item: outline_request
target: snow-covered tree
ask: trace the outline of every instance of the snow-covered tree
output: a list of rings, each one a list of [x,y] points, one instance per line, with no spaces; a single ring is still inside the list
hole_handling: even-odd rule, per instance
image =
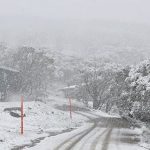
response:
[[[114,86],[115,80],[115,76],[116,72],[120,67],[120,66],[113,64],[103,62],[99,61],[90,61],[85,63],[85,67],[81,69],[80,67],[80,71],[81,75],[80,76],[80,81],[78,85],[78,95],[80,95],[80,99],[81,99],[85,102],[89,100],[93,101],[93,108],[96,109],[101,109],[105,104],[106,110],[107,111],[109,111],[111,108],[114,102],[114,95],[112,99],[112,87]]]
[[[31,95],[35,95],[43,91],[46,91],[50,78],[54,70],[53,69],[53,59],[48,57],[44,52],[40,51],[36,51],[34,48],[30,47],[21,47],[13,56],[13,63],[15,66],[20,72],[21,79],[20,82],[22,92],[25,92]]]
[[[132,68],[129,74],[129,77],[125,80],[127,81],[130,87],[130,101],[135,102],[139,102],[140,106],[140,108],[139,109],[135,111],[135,115],[138,119],[145,120],[150,120],[150,87],[150,60],[146,60],[140,63],[140,64],[133,67]]]

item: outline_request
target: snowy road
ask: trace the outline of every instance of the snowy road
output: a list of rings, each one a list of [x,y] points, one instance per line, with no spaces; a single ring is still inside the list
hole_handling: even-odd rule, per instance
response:
[[[127,150],[125,149],[132,150],[144,150],[143,148],[138,145],[140,141],[140,136],[137,131],[130,129],[130,125],[127,121],[120,118],[111,117],[107,117],[96,115],[87,112],[85,113],[78,113],[88,118],[89,120],[87,124],[85,126],[73,131],[69,133],[66,133],[53,137],[47,139],[38,145],[31,149],[54,150]]]

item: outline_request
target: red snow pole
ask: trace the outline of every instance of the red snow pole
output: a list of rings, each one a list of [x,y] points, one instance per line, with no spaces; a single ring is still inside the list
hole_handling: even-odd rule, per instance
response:
[[[72,105],[70,97],[69,100],[69,105],[70,115],[70,119],[72,119]]]
[[[24,110],[23,106],[24,100],[23,96],[21,96],[21,134],[23,135],[24,128],[23,130],[24,126],[24,120],[23,119],[24,115],[23,108]]]

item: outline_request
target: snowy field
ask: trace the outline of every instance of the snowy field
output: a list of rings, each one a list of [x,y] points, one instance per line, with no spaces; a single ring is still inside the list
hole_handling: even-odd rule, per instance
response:
[[[0,138],[0,150],[9,150],[18,146],[31,144],[32,145],[31,141],[45,137],[49,136],[52,134],[58,133],[66,131],[70,129],[76,128],[84,124],[84,123],[87,119],[86,117],[73,113],[73,118],[71,121],[69,111],[65,111],[58,109],[54,108],[59,104],[60,106],[63,104],[68,104],[68,100],[63,98],[55,97],[51,96],[47,102],[46,103],[42,102],[25,102],[24,105],[24,109],[26,117],[24,117],[24,135],[20,135],[20,117],[18,118],[11,116],[9,112],[8,111],[4,111],[4,109],[9,108],[20,107],[20,102],[1,102],[0,105],[0,135],[2,135]],[[74,105],[82,107],[80,103],[78,104],[77,102],[73,102],[73,106]],[[16,113],[20,115],[20,111],[13,111]],[[69,107],[65,108],[69,110]]]
[[[61,96],[50,96],[46,102],[35,101],[29,102],[24,102],[24,110],[25,114],[24,121],[24,135],[20,135],[20,117],[16,117],[12,116],[8,110],[10,108],[16,108],[20,107],[20,102],[0,102],[0,116],[1,114],[0,123],[0,135],[2,135],[0,138],[0,150],[17,150],[24,149],[31,150],[51,150],[55,149],[56,145],[61,145],[61,141],[62,142],[69,138],[69,139],[79,134],[74,140],[76,141],[84,132],[83,131],[89,130],[93,125],[94,122],[89,122],[90,118],[97,120],[96,118],[100,117],[109,118],[119,119],[119,116],[110,115],[97,110],[97,111],[87,109],[82,103],[72,100],[73,110],[72,116],[72,120],[70,119],[69,106],[69,100],[64,98]],[[124,135],[123,137],[122,134],[127,134],[138,135],[139,138],[142,133],[142,129],[124,129],[114,128],[111,134],[111,138],[112,138],[109,142],[109,147],[104,142],[108,136],[110,129],[104,125],[103,127],[100,127],[106,119],[99,121],[96,127],[83,138],[81,142],[78,142],[77,146],[73,149],[77,150],[84,146],[87,150],[94,146],[93,145],[98,136],[105,132],[104,136],[100,137],[99,143],[96,144],[94,149],[99,148],[103,149],[104,144],[108,150],[113,150],[110,148],[116,149],[116,147],[123,150],[128,148],[134,150],[144,150],[145,145],[141,142],[141,146],[135,144],[122,144],[119,140],[124,139]],[[10,111],[15,113],[20,115],[20,111],[16,110]],[[135,137],[131,137],[131,143],[133,142]],[[65,146],[73,142],[72,140]],[[111,123],[112,122],[107,122],[106,125]],[[90,140],[87,144],[86,140]],[[61,147],[62,149],[65,147]]]
[[[127,150],[125,149],[132,150],[145,150],[144,145],[140,145],[140,137],[142,133],[141,129],[133,129],[121,127],[113,127],[113,124],[117,124],[117,120],[121,118],[108,115],[106,113],[95,111],[91,112],[81,112],[81,114],[86,116],[90,118],[90,117],[95,119],[95,121],[93,120],[95,122],[88,122],[81,127],[75,130],[58,135],[45,138],[43,141],[35,146],[30,148],[24,148],[27,150]],[[106,118],[102,121],[103,120],[97,121],[96,122],[98,116],[104,118],[102,117]],[[106,120],[106,125],[103,124],[103,121],[105,122]],[[116,120],[114,123],[113,120]],[[108,117],[108,121],[107,123],[107,119]]]

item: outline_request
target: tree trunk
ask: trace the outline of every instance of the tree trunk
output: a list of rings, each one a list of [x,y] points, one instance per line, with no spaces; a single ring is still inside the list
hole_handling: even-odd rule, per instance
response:
[[[93,103],[93,109],[98,109],[99,107],[99,101],[98,100],[94,100]]]
[[[111,109],[110,104],[108,103],[106,103],[106,110],[105,110],[107,114]]]

